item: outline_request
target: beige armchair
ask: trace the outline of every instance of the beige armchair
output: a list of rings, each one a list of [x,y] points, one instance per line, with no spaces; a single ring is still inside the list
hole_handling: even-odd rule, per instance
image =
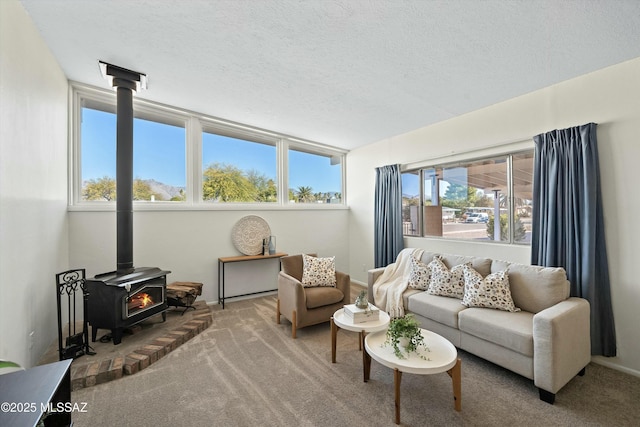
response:
[[[303,255],[293,255],[281,257],[282,269],[278,277],[278,295],[276,311],[276,323],[280,324],[280,315],[288,319],[292,324],[292,338],[296,339],[296,329],[329,321],[335,311],[349,303],[350,295],[350,275],[336,271],[336,287],[323,286],[315,287],[303,287],[302,283],[303,267]]]

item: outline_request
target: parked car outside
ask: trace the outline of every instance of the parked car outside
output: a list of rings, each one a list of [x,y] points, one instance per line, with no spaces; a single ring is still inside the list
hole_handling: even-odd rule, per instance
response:
[[[469,213],[466,218],[465,221],[467,223],[487,223],[489,219],[489,217],[487,213]]]

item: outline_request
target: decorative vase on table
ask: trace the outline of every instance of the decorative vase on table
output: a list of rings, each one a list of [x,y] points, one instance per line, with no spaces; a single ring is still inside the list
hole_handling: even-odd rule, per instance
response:
[[[271,256],[272,255],[276,253],[276,247],[275,236],[269,236],[268,240],[268,252]]]
[[[398,340],[398,346],[408,352],[407,348],[411,342],[411,341],[409,338],[405,337],[399,337]]]
[[[367,309],[369,305],[367,294],[367,290],[362,290],[357,297],[356,296],[355,303],[356,307],[363,309]]]

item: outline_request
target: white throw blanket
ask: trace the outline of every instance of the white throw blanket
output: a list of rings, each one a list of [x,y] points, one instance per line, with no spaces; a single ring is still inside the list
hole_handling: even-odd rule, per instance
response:
[[[403,301],[403,294],[407,288],[410,274],[410,260],[412,256],[419,260],[425,250],[417,248],[405,248],[398,255],[395,263],[389,264],[378,278],[373,285],[374,302],[377,307],[384,308],[391,318],[403,317],[405,313]]]

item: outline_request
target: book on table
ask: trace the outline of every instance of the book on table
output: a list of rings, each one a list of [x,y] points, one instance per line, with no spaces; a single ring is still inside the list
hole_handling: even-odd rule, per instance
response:
[[[361,323],[369,321],[375,321],[379,319],[379,309],[370,303],[367,308],[359,308],[354,304],[344,305],[344,313],[347,319],[353,320],[353,323]]]

